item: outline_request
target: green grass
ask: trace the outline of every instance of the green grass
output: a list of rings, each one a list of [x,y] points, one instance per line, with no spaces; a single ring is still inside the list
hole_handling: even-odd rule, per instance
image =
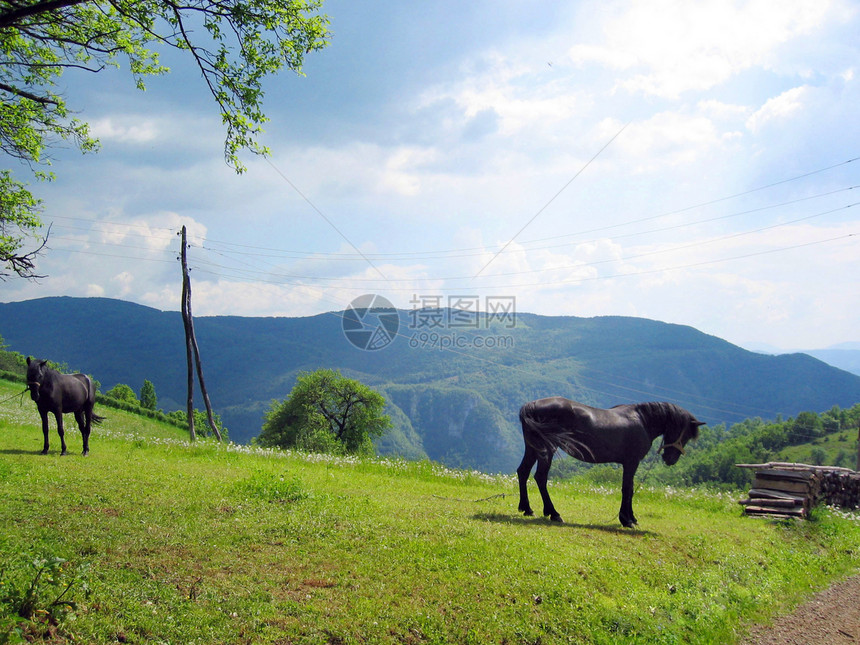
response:
[[[809,443],[783,448],[776,456],[773,461],[789,461],[820,465],[836,465],[851,468],[857,468],[857,428],[833,432]]]
[[[23,638],[55,643],[507,643],[729,643],[739,638],[750,621],[763,621],[860,567],[860,522],[857,517],[817,510],[815,521],[783,524],[743,517],[734,495],[667,489],[639,489],[635,501],[639,530],[623,530],[616,520],[620,491],[578,481],[551,484],[554,501],[568,523],[560,525],[518,515],[515,478],[451,471],[427,462],[340,459],[255,451],[203,442],[189,446],[178,429],[115,410],[100,410],[110,418],[92,433],[90,456],[83,458],[77,429],[66,433],[71,455],[60,457],[53,428],[51,454],[39,456],[42,438],[33,402],[0,404],[0,643]],[[0,401],[12,395],[21,386],[0,381]],[[23,604],[31,608],[27,620],[16,616]]]

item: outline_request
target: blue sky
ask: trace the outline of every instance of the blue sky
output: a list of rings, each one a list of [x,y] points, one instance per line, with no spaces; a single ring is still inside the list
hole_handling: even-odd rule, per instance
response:
[[[195,315],[298,316],[343,309],[360,294],[379,293],[400,307],[435,296],[515,297],[518,311],[554,315],[632,315],[689,325],[738,344],[812,349],[860,339],[860,290],[856,279],[860,247],[860,181],[860,61],[860,4],[840,1],[765,2],[683,1],[354,3],[331,0],[324,5],[334,34],[329,48],[308,57],[302,78],[286,71],[266,84],[268,160],[246,156],[247,172],[237,176],[223,161],[223,131],[216,108],[190,61],[171,54],[171,74],[148,80],[146,93],[136,90],[126,69],[63,77],[68,102],[102,140],[96,156],[63,149],[54,154],[55,182],[35,187],[45,203],[44,221],[53,223],[49,250],[38,267],[49,276],[36,284],[13,280],[2,285],[4,302],[57,295],[117,297],[164,310],[179,309],[178,228],[189,227]]]

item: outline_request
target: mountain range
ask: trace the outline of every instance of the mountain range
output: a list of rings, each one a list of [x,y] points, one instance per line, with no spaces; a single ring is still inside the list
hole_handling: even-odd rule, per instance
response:
[[[517,414],[524,401],[559,394],[600,408],[631,401],[661,400],[675,402],[710,424],[737,422],[750,417],[770,419],[860,403],[860,377],[805,354],[767,355],[749,351],[690,327],[638,318],[612,316],[589,318],[512,313],[470,314],[457,310],[376,310],[371,307],[298,318],[219,316],[194,318],[208,392],[233,441],[245,443],[258,434],[270,403],[287,397],[299,372],[332,367],[377,389],[385,396],[394,428],[376,443],[380,453],[436,460],[451,466],[510,473],[523,454]],[[155,385],[160,409],[185,409],[186,377],[184,330],[180,314],[113,299],[56,297],[0,304],[0,334],[10,350],[58,362],[96,377],[103,392],[121,382],[138,392],[145,378]],[[203,408],[198,389],[194,406]]]

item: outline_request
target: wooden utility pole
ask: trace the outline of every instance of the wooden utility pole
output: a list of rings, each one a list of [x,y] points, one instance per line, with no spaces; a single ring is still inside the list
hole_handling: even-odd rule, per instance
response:
[[[212,410],[205,383],[200,355],[193,326],[193,320],[191,308],[191,285],[187,262],[187,235],[186,228],[183,224],[180,234],[181,238],[181,253],[180,257],[183,277],[182,292],[182,314],[185,331],[186,343],[187,377],[187,412],[190,436],[193,442],[196,438],[194,423],[193,396],[194,369],[195,365],[208,418],[209,423],[219,442],[223,441],[220,432],[214,421]]]
[[[187,418],[191,441],[196,441],[194,422],[193,401],[193,387],[194,381],[192,337],[193,333],[191,325],[190,302],[190,279],[187,267],[187,255],[186,228],[183,224],[181,231],[181,263],[183,279],[182,284],[182,298],[181,309],[185,332],[187,372]]]

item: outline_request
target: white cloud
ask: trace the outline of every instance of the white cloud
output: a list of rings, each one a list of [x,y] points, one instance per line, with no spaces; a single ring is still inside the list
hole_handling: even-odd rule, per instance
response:
[[[726,121],[731,122],[743,119],[748,116],[751,110],[748,106],[732,104],[713,99],[706,99],[698,102],[696,106],[697,110],[703,115],[716,121]]]
[[[379,178],[377,184],[382,192],[391,192],[401,195],[411,196],[420,193],[421,180],[419,170],[437,158],[436,152],[430,149],[413,147],[401,147],[389,152],[383,163],[384,169]]]
[[[272,162],[278,170],[312,202],[324,203],[321,196],[325,196],[327,202],[343,199],[367,199],[371,196],[414,196],[420,191],[423,176],[427,174],[426,167],[434,162],[438,153],[434,148],[405,145],[386,146],[379,144],[353,143],[339,148],[314,147],[287,150]]]
[[[592,100],[588,93],[581,90],[570,78],[563,74],[557,76],[543,68],[537,68],[520,63],[515,57],[495,51],[485,55],[491,64],[464,68],[460,77],[449,82],[438,84],[424,91],[413,109],[419,110],[448,105],[452,100],[460,112],[460,119],[453,123],[449,120],[448,125],[463,128],[478,115],[491,113],[494,118],[492,131],[505,140],[514,140],[518,137],[538,136],[542,139],[561,139],[561,125],[581,115],[585,109],[590,109]]]
[[[655,166],[687,165],[698,161],[710,154],[711,150],[721,144],[721,137],[711,120],[703,116],[673,112],[657,113],[648,120],[632,124],[618,141],[619,147],[623,148],[627,157],[638,160],[641,169],[651,169]]]
[[[812,91],[807,85],[794,88],[768,100],[762,107],[749,117],[746,123],[748,129],[753,133],[757,133],[770,124],[774,124],[778,127],[781,123],[803,111],[809,101]]]
[[[125,117],[114,116],[91,120],[90,125],[91,134],[102,141],[114,141],[119,143],[139,145],[152,142],[159,137],[161,129],[155,119],[130,115]]]
[[[117,295],[120,297],[126,297],[132,293],[132,288],[134,281],[134,276],[128,271],[124,271],[114,276],[110,281],[115,284],[118,290]]]
[[[691,3],[684,0],[650,0],[624,4],[621,14],[608,14],[602,27],[603,41],[596,43],[580,43],[570,49],[570,58],[577,65],[596,63],[621,73],[617,79],[618,86],[632,92],[676,99],[685,92],[707,90],[754,66],[767,68],[774,62],[777,49],[793,39],[818,29],[835,14],[832,2],[807,2],[800,0],[775,3],[764,0],[745,2],[718,0]]]

